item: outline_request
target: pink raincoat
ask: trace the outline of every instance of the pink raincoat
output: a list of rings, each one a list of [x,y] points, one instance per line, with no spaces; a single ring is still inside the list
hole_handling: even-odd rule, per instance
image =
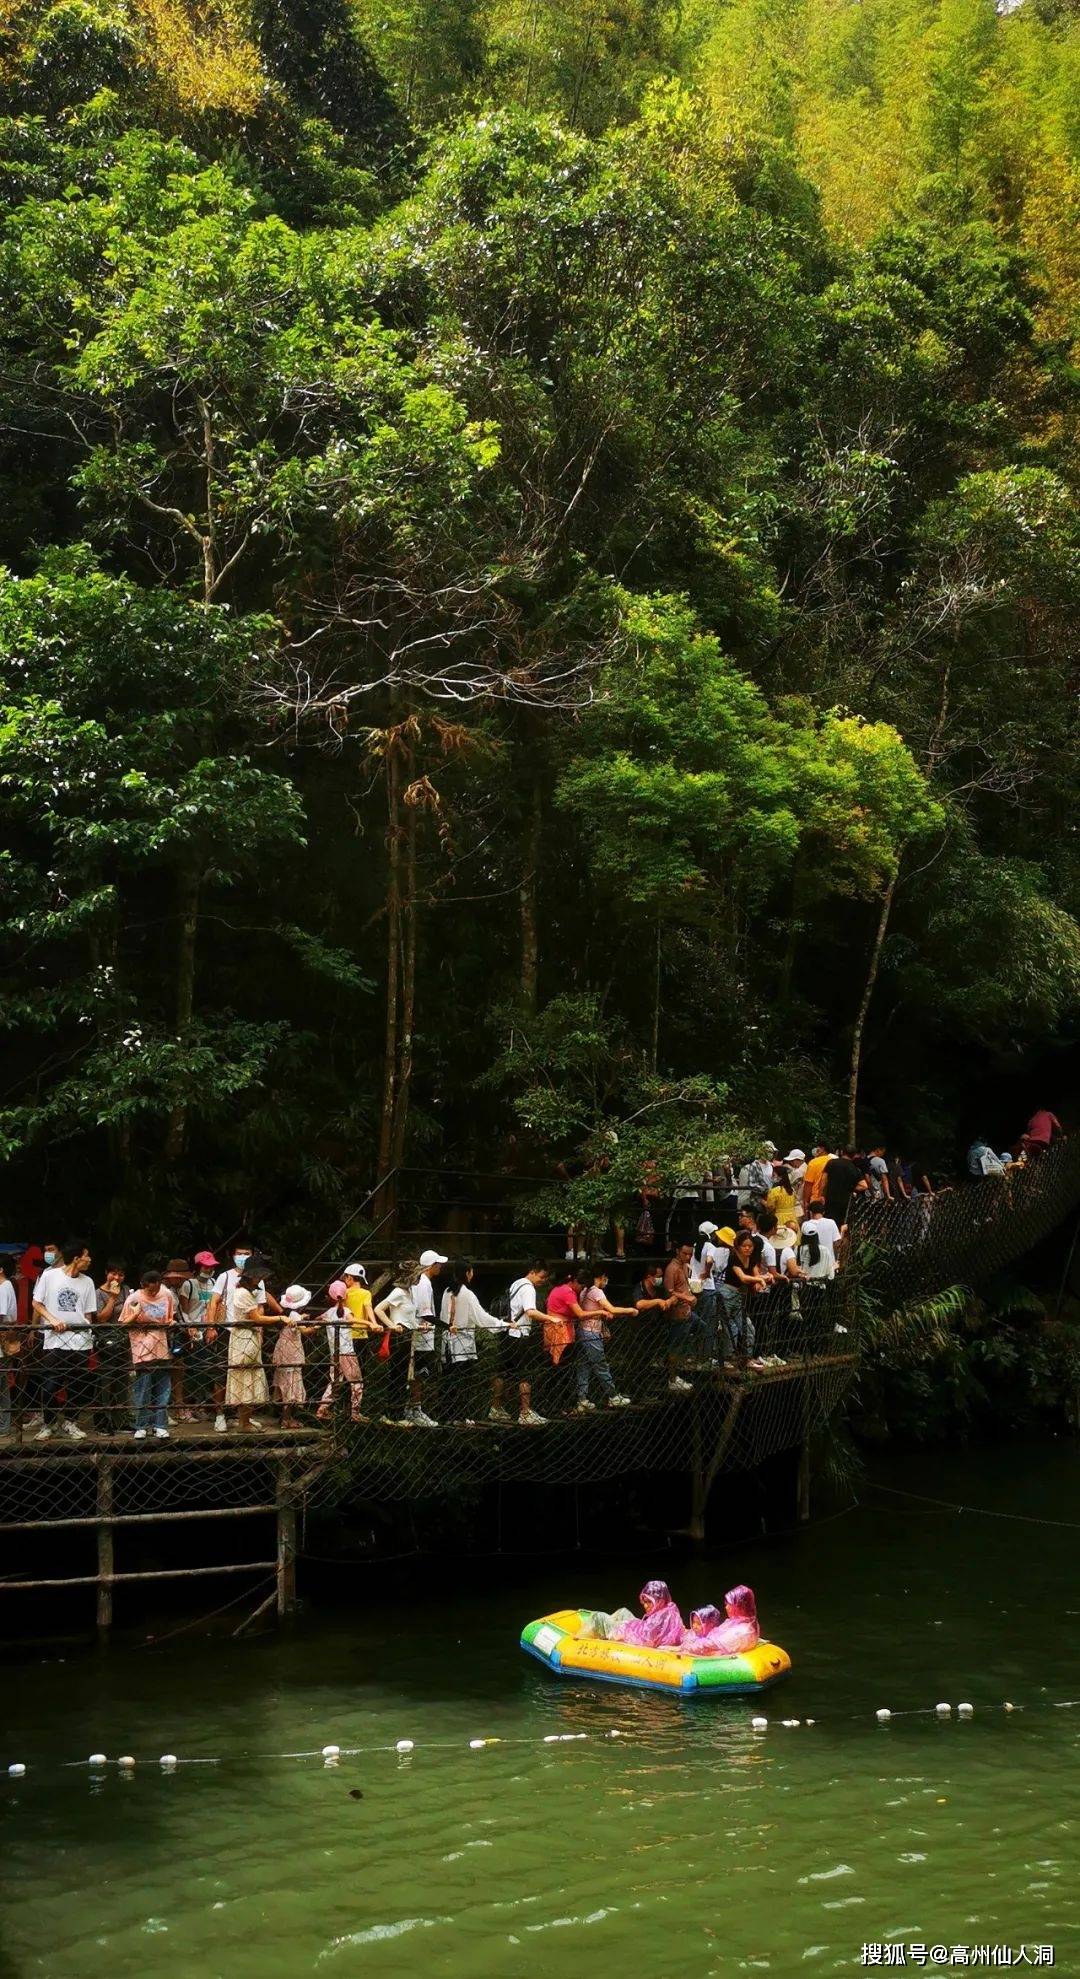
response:
[[[692,1629],[684,1634],[680,1647],[693,1654],[732,1656],[756,1646],[760,1640],[755,1598],[751,1588],[741,1584],[725,1595],[726,1620],[721,1620],[718,1610],[711,1606],[695,1611],[691,1618],[706,1621],[706,1632],[697,1635]]]
[[[680,1647],[685,1630],[681,1614],[671,1595],[666,1583],[659,1581],[649,1581],[641,1591],[639,1599],[643,1607],[648,1603],[647,1612],[640,1618],[632,1619],[621,1626],[618,1633],[618,1640],[649,1648]]]

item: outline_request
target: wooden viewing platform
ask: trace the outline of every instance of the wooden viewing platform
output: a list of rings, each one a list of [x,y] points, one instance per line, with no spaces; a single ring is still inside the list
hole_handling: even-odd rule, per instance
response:
[[[177,1423],[166,1440],[89,1430],[78,1442],[59,1433],[46,1441],[0,1440],[0,1529],[6,1544],[0,1594],[95,1589],[97,1629],[105,1634],[113,1623],[114,1591],[120,1587],[244,1577],[274,1583],[257,1613],[272,1606],[283,1617],[294,1603],[298,1512],[333,1464],[353,1479],[356,1492],[373,1498],[423,1496],[438,1486],[441,1464],[463,1465],[479,1477],[542,1481],[552,1475],[586,1478],[657,1465],[656,1436],[664,1436],[665,1467],[687,1470],[691,1481],[690,1534],[702,1537],[708,1496],[718,1472],[730,1462],[740,1425],[754,1424],[756,1403],[787,1389],[782,1429],[762,1433],[763,1446],[804,1447],[824,1390],[836,1393],[857,1364],[855,1351],[792,1355],[781,1365],[687,1369],[694,1383],[687,1395],[653,1390],[622,1410],[599,1410],[585,1417],[556,1415],[542,1428],[480,1420],[473,1424],[444,1421],[430,1430],[372,1416],[350,1425],[339,1412],[328,1424],[217,1433],[210,1422]],[[207,1528],[205,1544],[185,1547],[182,1563],[129,1563],[121,1556],[125,1538]],[[273,1543],[245,1559],[238,1544],[224,1561],[215,1556],[208,1531],[239,1533],[249,1520],[272,1522]],[[57,1566],[42,1553],[50,1539],[65,1556]],[[803,1463],[799,1509],[805,1513],[808,1478]],[[95,1542],[88,1558],[77,1557],[84,1534]],[[23,1539],[22,1558],[11,1556]]]

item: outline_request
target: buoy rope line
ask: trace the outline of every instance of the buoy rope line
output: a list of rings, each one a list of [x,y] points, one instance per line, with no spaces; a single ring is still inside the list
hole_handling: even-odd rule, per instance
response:
[[[628,1741],[639,1748],[646,1743],[632,1730],[617,1727],[598,1732],[552,1733],[541,1735],[502,1735],[422,1741],[403,1738],[393,1743],[362,1746],[326,1745],[320,1748],[264,1753],[243,1752],[225,1756],[184,1756],[168,1753],[155,1760],[138,1760],[130,1753],[114,1757],[96,1752],[85,1759],[53,1762],[45,1770],[82,1770],[98,1776],[113,1769],[125,1774],[141,1766],[170,1774],[181,1767],[218,1766],[234,1762],[249,1763],[320,1761],[333,1768],[343,1759],[389,1754],[400,1756],[467,1750],[478,1751],[499,1746],[553,1746],[586,1742],[598,1744],[614,1740]],[[977,1709],[970,1702],[941,1702],[934,1706],[892,1710],[883,1706],[871,1714],[860,1712],[770,1720],[763,1716],[753,1716],[749,1727],[757,1734],[777,1727],[788,1729],[828,1724],[875,1721],[881,1725],[908,1718],[934,1717],[941,1721],[973,1719]],[[1080,1699],[1042,1700],[1026,1706],[1008,1701],[978,1708],[983,1715],[1080,1708]],[[25,1763],[13,1762],[6,1767],[8,1778],[20,1779],[29,1771]]]
[[[1075,1531],[1080,1531],[1080,1522],[1061,1520],[973,1506],[869,1481],[867,1488],[873,1491],[941,1508],[955,1513]]]

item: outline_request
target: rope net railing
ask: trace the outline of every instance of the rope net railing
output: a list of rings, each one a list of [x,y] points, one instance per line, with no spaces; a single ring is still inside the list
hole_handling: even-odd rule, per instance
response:
[[[580,1483],[637,1471],[679,1470],[709,1462],[719,1438],[724,1443],[724,1468],[748,1468],[797,1443],[833,1411],[853,1376],[855,1361],[844,1281],[808,1286],[778,1285],[742,1307],[717,1308],[715,1343],[708,1326],[672,1355],[668,1322],[662,1315],[612,1319],[604,1345],[604,1374],[571,1348],[556,1365],[543,1350],[535,1327],[528,1356],[507,1365],[498,1338],[476,1332],[476,1358],[453,1366],[437,1362],[423,1384],[421,1410],[434,1427],[408,1423],[405,1414],[411,1363],[407,1344],[395,1342],[389,1358],[365,1363],[361,1421],[340,1417],[333,1473],[324,1480],[327,1493],[341,1487],[378,1499],[405,1499],[464,1482]],[[612,1304],[619,1304],[619,1287],[608,1285]],[[521,1421],[525,1408],[541,1422]]]
[[[280,1401],[258,1402],[250,1429],[222,1401],[229,1327],[222,1325],[216,1358],[200,1350],[171,1357],[163,1436],[135,1440],[135,1376],[126,1329],[96,1323],[92,1351],[68,1363],[72,1388],[52,1394],[53,1434],[39,1441],[49,1355],[31,1328],[2,1368],[10,1376],[12,1431],[0,1437],[0,1528],[93,1520],[100,1515],[100,1456],[110,1453],[112,1516],[129,1520],[269,1511],[283,1491],[311,1503],[410,1499],[469,1482],[589,1482],[639,1471],[688,1470],[701,1477],[751,1467],[800,1444],[839,1406],[856,1372],[866,1311],[900,1310],[957,1283],[977,1285],[1008,1265],[1057,1226],[1080,1197],[1080,1141],[1068,1140],[1021,1168],[913,1201],[862,1201],[852,1205],[847,1261],[834,1281],[777,1284],[733,1310],[721,1298],[675,1351],[662,1313],[616,1318],[604,1346],[609,1383],[571,1346],[555,1364],[534,1324],[527,1356],[509,1354],[502,1335],[476,1331],[474,1360],[426,1355],[419,1424],[411,1407],[417,1364],[410,1335],[392,1335],[384,1358],[373,1339],[357,1345],[358,1381],[349,1378],[328,1342],[325,1283],[314,1284],[304,1362],[287,1416]],[[494,1260],[477,1269],[475,1287],[482,1304],[496,1310],[523,1255],[519,1239],[513,1266]],[[612,1264],[607,1296],[615,1306],[631,1303],[634,1266]],[[263,1335],[263,1372],[271,1385],[275,1326]],[[526,1405],[543,1422],[521,1422]]]
[[[850,1258],[874,1299],[900,1307],[956,1284],[979,1286],[1014,1262],[1057,1228],[1080,1198],[1080,1135],[1061,1140],[1040,1156],[1006,1171],[911,1200],[854,1199],[849,1216]]]

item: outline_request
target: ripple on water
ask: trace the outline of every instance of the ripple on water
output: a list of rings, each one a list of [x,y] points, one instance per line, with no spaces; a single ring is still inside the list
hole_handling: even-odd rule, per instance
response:
[[[391,1923],[379,1924],[337,1938],[318,1954],[317,1962],[322,1962],[347,1948],[399,1938],[417,1929],[427,1929],[452,1922],[450,1917],[418,1917],[401,1919]]]

